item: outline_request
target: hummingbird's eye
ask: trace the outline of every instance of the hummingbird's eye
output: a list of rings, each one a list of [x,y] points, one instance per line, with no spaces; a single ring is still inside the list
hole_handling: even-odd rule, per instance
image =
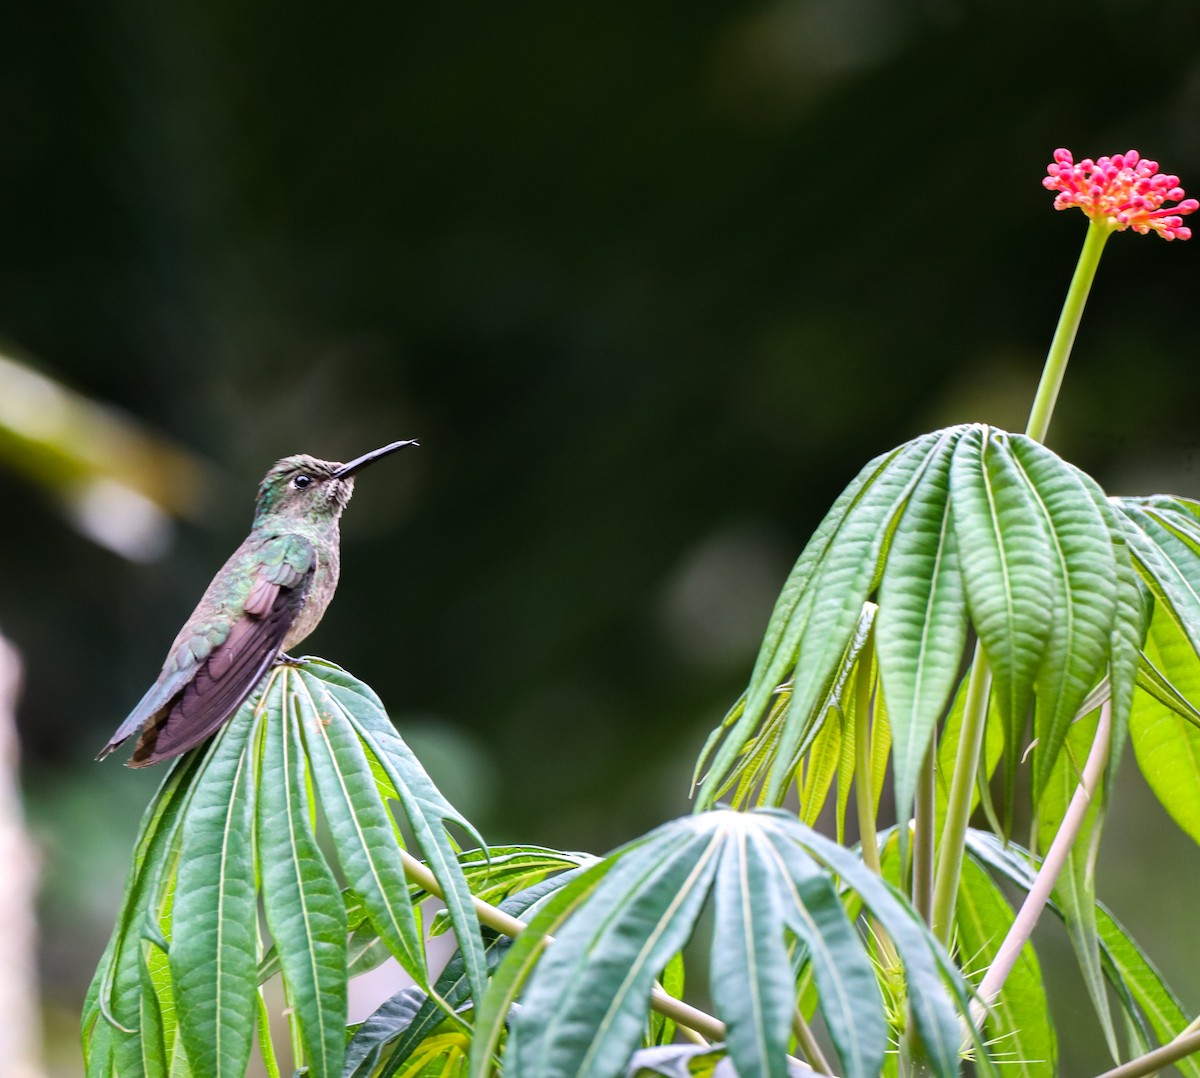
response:
[[[305,474],[300,474],[295,477],[293,481],[294,487],[302,489],[308,487],[313,481],[311,477]]]

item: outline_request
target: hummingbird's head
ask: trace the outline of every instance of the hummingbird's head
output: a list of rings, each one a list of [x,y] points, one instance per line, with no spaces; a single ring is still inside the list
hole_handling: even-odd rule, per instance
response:
[[[392,443],[345,463],[326,461],[303,454],[286,457],[278,461],[262,480],[257,497],[255,517],[256,521],[265,516],[280,515],[309,520],[338,519],[353,494],[354,475],[365,466],[405,446],[418,444],[414,439]]]

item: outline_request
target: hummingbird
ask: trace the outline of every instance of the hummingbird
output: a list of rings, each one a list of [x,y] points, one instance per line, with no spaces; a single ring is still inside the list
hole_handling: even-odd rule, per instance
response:
[[[318,625],[336,590],[340,571],[339,520],[353,493],[355,474],[373,462],[418,441],[402,439],[344,463],[325,461],[304,454],[282,458],[268,471],[259,488],[251,531],[211,582],[171,646],[157,679],[96,758],[103,759],[136,733],[141,732],[128,767],[141,768],[179,755],[208,738],[235,713],[282,653],[304,640]]]

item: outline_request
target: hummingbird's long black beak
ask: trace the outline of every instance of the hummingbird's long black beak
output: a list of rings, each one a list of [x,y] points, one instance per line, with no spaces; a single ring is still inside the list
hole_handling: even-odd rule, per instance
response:
[[[373,462],[398,450],[407,446],[418,446],[419,442],[415,440],[400,440],[369,452],[347,463],[342,464],[333,474],[335,478],[347,478]]]

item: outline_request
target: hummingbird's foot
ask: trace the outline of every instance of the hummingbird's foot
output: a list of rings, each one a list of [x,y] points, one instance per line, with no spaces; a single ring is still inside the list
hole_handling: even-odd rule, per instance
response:
[[[293,657],[281,651],[274,661],[274,665],[284,665],[296,667],[304,666],[305,660]]]

